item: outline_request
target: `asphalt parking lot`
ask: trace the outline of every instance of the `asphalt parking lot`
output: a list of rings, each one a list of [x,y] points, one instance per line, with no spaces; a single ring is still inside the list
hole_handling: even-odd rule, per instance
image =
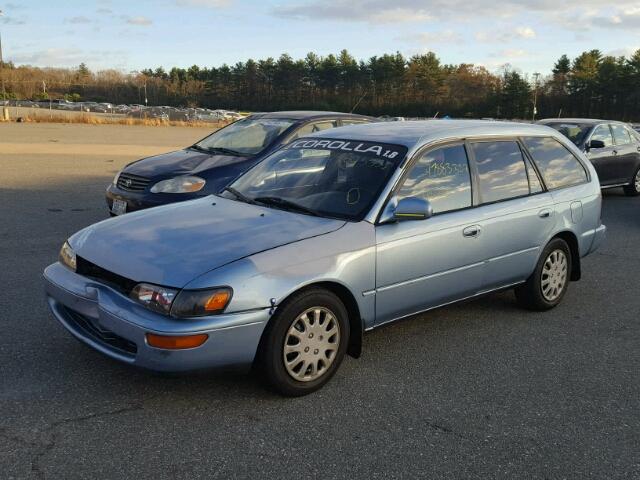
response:
[[[476,301],[437,310],[366,334],[362,359],[347,358],[335,378],[319,392],[299,399],[280,398],[266,391],[250,376],[200,374],[166,378],[120,365],[79,344],[49,315],[43,295],[42,270],[56,259],[61,243],[76,230],[107,217],[103,190],[121,165],[138,157],[186,145],[205,135],[206,129],[12,124],[0,125],[0,286],[0,478],[311,478],[640,478],[640,198],[628,198],[616,189],[605,194],[602,217],[609,230],[605,245],[595,254],[583,260],[583,280],[572,284],[561,306],[545,314],[520,311],[511,292],[495,294]]]

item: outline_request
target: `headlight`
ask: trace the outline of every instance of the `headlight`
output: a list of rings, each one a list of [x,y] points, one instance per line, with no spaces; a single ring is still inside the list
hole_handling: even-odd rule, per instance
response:
[[[229,288],[215,288],[217,289],[197,290],[184,290],[180,292],[174,302],[171,310],[171,314],[176,317],[195,317],[211,315],[222,313],[231,299],[233,291]]]
[[[167,315],[170,313],[172,303],[176,296],[178,291],[173,289],[145,283],[140,283],[134,287],[130,294],[130,297],[152,310]]]
[[[59,261],[70,269],[76,272],[76,255],[75,253],[67,241],[65,241],[59,253]]]
[[[161,181],[155,184],[151,189],[151,193],[187,193],[196,192],[202,189],[206,182],[204,179],[194,176],[184,176],[178,177]]]

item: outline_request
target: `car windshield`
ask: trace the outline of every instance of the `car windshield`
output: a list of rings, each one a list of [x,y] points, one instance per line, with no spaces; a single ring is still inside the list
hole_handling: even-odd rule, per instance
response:
[[[194,148],[211,151],[215,152],[217,150],[221,153],[249,156],[256,155],[271,145],[274,140],[288,128],[292,125],[294,121],[290,119],[258,118],[248,118],[235,122],[215,132],[209,136],[195,144]]]
[[[406,147],[397,145],[347,140],[322,139],[299,139],[271,155],[230,185],[222,195],[229,198],[307,214],[350,220],[361,220],[371,207],[406,153]]]
[[[553,128],[561,133],[570,140],[577,146],[581,144],[593,126],[588,124],[564,123],[556,122],[558,123],[548,123],[547,126]]]

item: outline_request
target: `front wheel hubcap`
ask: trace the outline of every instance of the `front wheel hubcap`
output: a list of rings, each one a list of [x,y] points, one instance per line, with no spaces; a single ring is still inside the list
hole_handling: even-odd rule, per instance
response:
[[[541,280],[541,288],[543,296],[547,301],[552,302],[559,298],[566,285],[568,274],[568,262],[566,254],[563,250],[553,250],[545,260],[542,271]]]
[[[330,310],[324,307],[314,307],[306,310],[293,321],[285,337],[283,352],[284,364],[289,375],[296,380],[306,382],[314,380],[324,375],[335,360],[340,342],[340,327],[336,317]]]
[[[635,191],[639,193],[640,193],[640,168],[636,173],[634,181]]]

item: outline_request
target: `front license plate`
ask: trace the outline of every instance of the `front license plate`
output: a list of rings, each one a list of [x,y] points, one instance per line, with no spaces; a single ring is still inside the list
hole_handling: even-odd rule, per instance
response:
[[[127,204],[126,202],[122,200],[114,199],[113,202],[112,206],[111,211],[114,215],[121,215],[125,213],[126,213]]]

